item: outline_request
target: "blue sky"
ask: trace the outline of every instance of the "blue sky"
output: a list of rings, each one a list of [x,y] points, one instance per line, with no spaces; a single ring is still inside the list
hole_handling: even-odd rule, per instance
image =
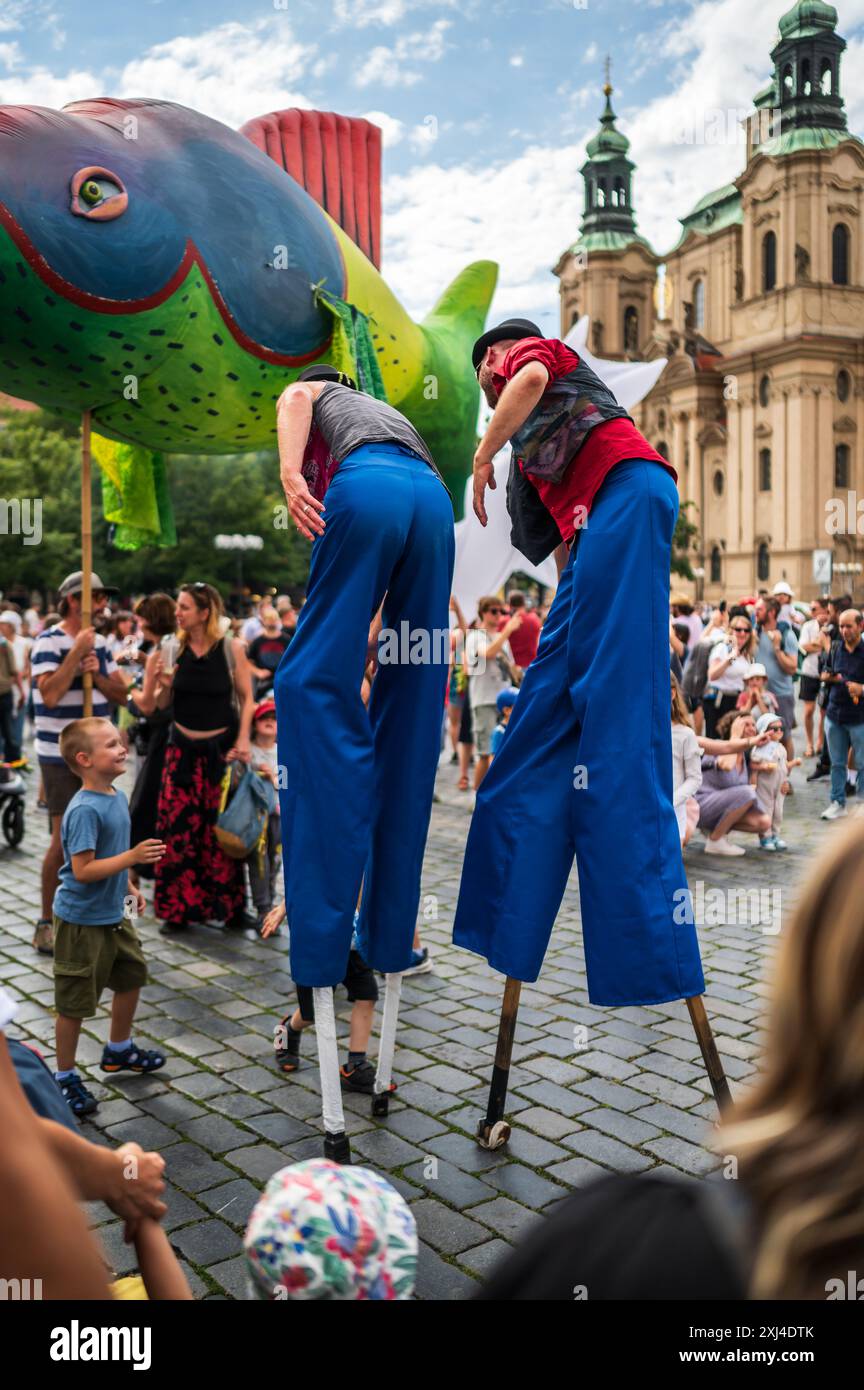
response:
[[[137,0],[0,0],[0,102],[56,106],[92,95],[155,96],[181,101],[235,126],[266,111],[297,105],[372,117],[385,129],[383,272],[413,314],[422,314],[461,267],[481,255],[500,261],[501,279],[493,313],[523,312],[538,318],[547,332],[557,330],[557,283],[549,269],[578,235],[582,204],[581,162],[602,107],[603,57],[611,54],[615,107],[637,165],[635,196],[639,229],[660,253],[675,244],[680,218],[704,193],[738,175],[743,163],[734,116],[767,81],[777,21],[788,5],[738,0],[425,0]],[[838,4],[839,30],[848,42],[841,80],[852,130],[864,135],[864,0]],[[731,112],[729,140],[705,146],[684,136],[716,121],[716,111]]]

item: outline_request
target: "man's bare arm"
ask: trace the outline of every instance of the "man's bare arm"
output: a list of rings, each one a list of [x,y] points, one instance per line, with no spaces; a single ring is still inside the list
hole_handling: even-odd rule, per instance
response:
[[[479,449],[489,461],[525,421],[539,401],[549,381],[549,372],[539,361],[530,361],[517,372],[507,384],[499,399]]]
[[[324,511],[324,504],[313,497],[302,474],[303,459],[313,422],[313,403],[317,393],[306,383],[295,383],[284,391],[277,404],[277,439],[280,462],[280,476],[289,511],[301,534],[311,540],[325,529],[320,513]]]

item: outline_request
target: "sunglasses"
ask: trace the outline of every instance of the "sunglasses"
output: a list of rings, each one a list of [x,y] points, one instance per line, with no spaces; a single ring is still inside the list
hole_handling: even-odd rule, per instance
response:
[[[739,633],[749,634],[751,630],[749,627],[745,627],[741,626],[735,627],[733,625],[732,631]]]
[[[484,610],[484,616],[490,614],[496,616],[502,615],[504,611],[502,607],[489,607]]]

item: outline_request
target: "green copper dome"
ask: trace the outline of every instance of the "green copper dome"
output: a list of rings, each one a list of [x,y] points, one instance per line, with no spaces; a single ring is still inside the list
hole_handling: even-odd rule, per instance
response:
[[[832,31],[836,29],[838,18],[837,10],[821,0],[800,0],[781,18],[778,25],[782,39],[810,36],[824,30]]]
[[[606,104],[600,119],[601,129],[587,144],[586,151],[590,159],[606,156],[619,156],[626,155],[630,144],[629,139],[615,128],[615,114],[611,106],[611,86],[607,83],[603,89],[606,96]]]

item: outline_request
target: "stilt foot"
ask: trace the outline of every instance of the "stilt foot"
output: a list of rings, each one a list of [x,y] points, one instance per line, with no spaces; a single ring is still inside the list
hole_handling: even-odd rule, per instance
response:
[[[351,1155],[350,1144],[347,1134],[343,1132],[332,1134],[325,1131],[324,1144],[324,1157],[337,1163],[345,1165],[351,1165]]]
[[[503,1147],[508,1143],[511,1133],[511,1127],[505,1120],[499,1120],[490,1126],[487,1121],[483,1120],[479,1124],[476,1135],[477,1142],[480,1147],[487,1150],[495,1150]]]

